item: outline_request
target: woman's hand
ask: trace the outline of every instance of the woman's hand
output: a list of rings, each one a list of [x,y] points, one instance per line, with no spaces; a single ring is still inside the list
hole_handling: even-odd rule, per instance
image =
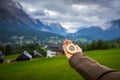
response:
[[[67,50],[67,46],[70,44],[73,44],[71,40],[65,40],[63,45],[63,49],[65,54],[68,59],[70,59],[72,57],[72,53],[71,55]],[[77,45],[75,45],[77,49],[75,53],[82,52],[82,49]]]

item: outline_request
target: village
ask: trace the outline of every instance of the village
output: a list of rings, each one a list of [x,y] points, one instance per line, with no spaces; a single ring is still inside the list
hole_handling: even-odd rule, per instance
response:
[[[7,63],[21,61],[28,60],[32,60],[34,58],[39,58],[37,57],[42,58],[40,57],[52,58],[52,57],[64,55],[63,48],[62,47],[62,43],[58,43],[57,37],[52,37],[50,38],[52,43],[41,45],[43,46],[39,45],[37,45],[33,44],[28,46],[26,46],[27,47],[29,48],[25,48],[25,47],[25,45],[22,50],[18,51],[19,52],[17,57],[14,59],[9,60],[5,60],[5,57],[8,55],[6,55],[4,50],[6,50],[7,51],[7,48],[2,50],[1,48],[0,55],[0,63]],[[22,39],[21,38],[20,41],[19,45],[21,45],[22,47],[23,43]],[[11,50],[8,50],[8,52],[9,51]]]

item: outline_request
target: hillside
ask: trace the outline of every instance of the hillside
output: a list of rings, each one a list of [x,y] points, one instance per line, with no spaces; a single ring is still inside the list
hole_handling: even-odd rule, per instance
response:
[[[88,28],[85,28],[81,26],[79,26],[83,28],[79,29],[78,27],[78,31],[75,33],[71,33],[69,34],[65,32],[67,31],[59,22],[55,21],[55,22],[44,20],[38,19],[31,17],[30,16],[25,10],[20,3],[15,0],[1,0],[0,5],[0,44],[7,43],[11,42],[13,38],[17,36],[18,38],[23,37],[24,37],[25,41],[33,41],[34,43],[33,39],[36,39],[42,41],[50,40],[50,37],[56,37],[60,39],[64,39],[64,37],[66,37],[73,40],[77,39],[78,40],[82,41],[84,40],[89,42],[90,41],[103,39],[101,40],[113,40],[119,38],[120,38],[120,19],[110,21],[106,23],[105,28],[103,25],[104,29],[101,28],[102,26],[95,26],[89,25]]]
[[[51,26],[47,26],[43,24],[40,20],[34,19],[32,18],[27,14],[26,13],[23,9],[20,3],[12,0],[1,0],[0,7],[0,43],[9,42],[10,42],[12,37],[16,36],[21,37],[19,36],[23,36],[27,39],[30,39],[37,38],[41,40],[49,39],[51,36],[55,36],[55,37],[57,36],[58,38],[62,38],[64,37],[60,35],[62,34],[58,34],[54,33],[57,32],[54,30],[60,31],[55,27],[53,31],[51,28]],[[61,27],[63,26],[58,26],[58,28]],[[54,24],[53,26],[55,26]]]
[[[98,26],[92,26],[88,28],[83,28],[77,31],[74,35],[76,35],[77,38],[84,38],[88,40],[101,40],[99,39],[106,40],[111,40],[115,39],[120,38],[120,19],[116,20],[114,20],[107,23],[106,24],[105,28],[107,29],[103,29]]]
[[[0,80],[14,80],[12,79],[18,80],[22,80],[20,79],[25,80],[70,80],[68,79],[73,80],[84,80],[76,71],[72,69],[68,63],[68,60],[64,57],[66,56],[59,56],[61,57],[49,58],[39,58],[29,61],[18,62],[14,63],[6,64],[0,64],[0,70],[1,68],[0,75]],[[96,60],[102,64],[111,68],[117,69],[120,70],[120,60],[119,62],[120,56],[120,49],[111,49],[107,50],[98,50],[86,52],[85,53],[92,58]],[[7,60],[9,58],[14,58],[15,56],[14,54],[13,57],[8,56]]]

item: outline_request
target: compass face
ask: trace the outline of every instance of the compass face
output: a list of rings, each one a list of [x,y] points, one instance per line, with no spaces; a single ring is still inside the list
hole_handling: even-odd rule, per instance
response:
[[[69,46],[69,50],[74,51],[75,49],[75,47],[73,46]]]
[[[77,53],[76,52],[76,46],[73,44],[69,44],[67,47],[67,51],[71,54]]]

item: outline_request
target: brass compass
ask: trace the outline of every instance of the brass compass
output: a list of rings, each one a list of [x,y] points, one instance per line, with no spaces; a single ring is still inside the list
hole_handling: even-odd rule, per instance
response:
[[[76,52],[77,48],[76,47],[74,44],[69,44],[67,47],[67,51],[71,54],[77,53]]]

